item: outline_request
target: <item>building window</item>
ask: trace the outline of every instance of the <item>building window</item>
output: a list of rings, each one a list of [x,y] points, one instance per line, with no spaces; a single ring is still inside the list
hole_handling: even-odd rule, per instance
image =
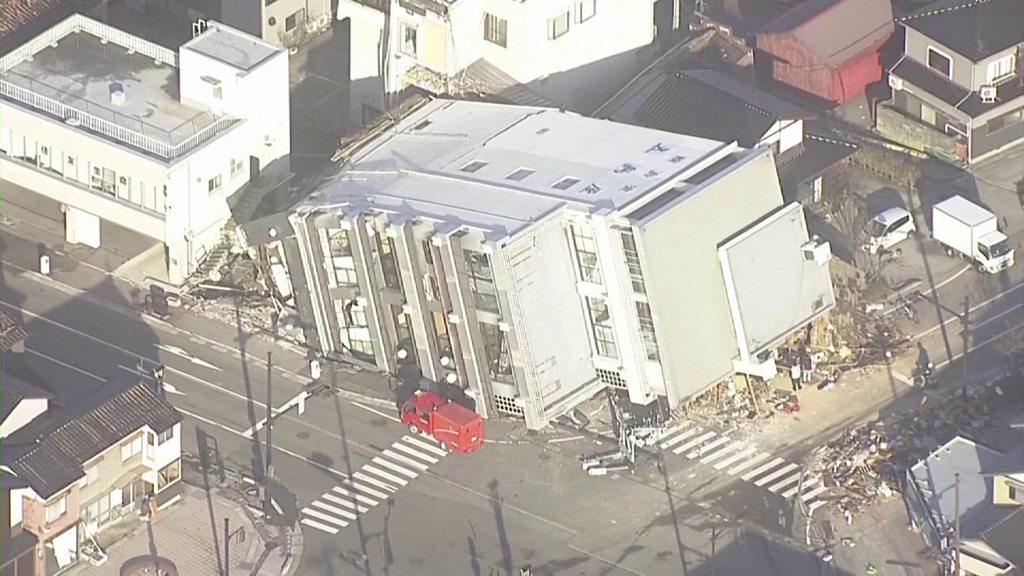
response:
[[[378,234],[379,239],[379,258],[385,283],[388,288],[397,289],[401,289],[401,282],[394,242],[392,238]]]
[[[552,188],[564,191],[571,188],[580,182],[580,179],[572,177],[567,177],[562,178],[553,184]]]
[[[305,21],[305,9],[301,8],[294,13],[286,17],[285,23],[285,27],[286,31],[291,31],[297,26],[301,24]]]
[[[45,522],[48,524],[53,522],[65,515],[67,512],[67,494],[64,494],[51,503],[46,505],[45,510]]]
[[[623,248],[623,253],[629,274],[633,292],[640,294],[645,294],[646,290],[639,256],[634,236],[631,231],[625,231],[621,233],[621,237]]]
[[[1011,485],[1007,486],[1008,490],[1008,499],[1017,502],[1017,490],[1015,486]]]
[[[1011,54],[997,60],[988,64],[987,69],[987,77],[989,84],[1003,78],[1011,75],[1014,70],[1015,57]]]
[[[469,289],[473,295],[475,307],[480,310],[495,313],[499,312],[498,300],[494,284],[493,273],[489,257],[486,253],[466,250],[464,255],[467,268]]]
[[[596,13],[596,0],[577,0],[576,7],[576,14],[577,22],[583,23],[593,17]]]
[[[160,433],[157,438],[157,445],[162,445],[168,441],[174,438],[174,428],[173,426]]]
[[[98,465],[94,464],[85,469],[85,474],[83,480],[82,487],[87,486],[95,482],[99,477],[99,472]]]
[[[478,171],[489,164],[488,162],[479,160],[475,160],[465,165],[460,169],[462,172],[473,173]]]
[[[243,173],[243,163],[241,159],[232,158],[230,161],[230,174],[232,179],[235,179]]]
[[[644,345],[647,359],[653,361],[659,361],[659,355],[657,342],[651,310],[647,302],[635,302],[640,331]]]
[[[486,323],[479,323],[480,328],[483,339],[489,374],[492,380],[507,382],[512,382],[512,368],[508,340],[505,333],[501,331],[497,325]]]
[[[158,477],[157,490],[162,490],[168,485],[180,479],[181,473],[180,464],[180,460],[176,460],[158,471]]]
[[[121,456],[122,462],[126,461],[135,456],[141,453],[142,449],[143,439],[141,435],[138,435],[132,440],[125,443],[120,446],[121,450]]]
[[[589,318],[596,349],[597,355],[613,358],[618,357],[614,331],[607,304],[603,299],[592,297],[586,297]]]
[[[402,41],[401,46],[401,51],[405,54],[413,57],[417,57],[417,28],[409,25],[403,24],[401,30],[401,37]]]
[[[924,122],[933,126],[938,126],[938,116],[937,118],[936,110],[925,104],[921,102],[921,120]]]
[[[570,13],[566,11],[555,16],[548,21],[548,38],[552,40],[560,37],[567,33],[569,28]]]
[[[505,179],[516,181],[521,181],[533,174],[535,170],[528,168],[520,167],[515,170],[507,175]]]
[[[484,30],[484,40],[503,47],[507,47],[507,21],[491,14],[485,13]]]
[[[576,256],[577,266],[581,279],[585,282],[600,284],[602,280],[597,251],[596,241],[591,227],[577,224],[572,224],[571,229],[572,238]]]
[[[222,176],[218,175],[208,180],[208,191],[211,195],[218,191],[221,187],[221,177]]]
[[[367,339],[359,339],[350,337],[349,344],[350,351],[357,356],[368,357],[372,357],[374,353],[373,345],[372,342]]]
[[[952,59],[947,55],[939,51],[932,47],[928,47],[927,52],[927,65],[937,72],[949,78],[952,78]]]

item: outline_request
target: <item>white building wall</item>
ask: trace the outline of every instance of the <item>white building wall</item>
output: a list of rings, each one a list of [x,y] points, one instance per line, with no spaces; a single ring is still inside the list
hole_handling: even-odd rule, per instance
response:
[[[0,438],[4,438],[27,424],[35,418],[46,411],[48,406],[48,400],[40,398],[27,398],[20,401],[14,409],[0,425]]]
[[[759,144],[764,145],[772,145],[779,142],[779,154],[791,148],[800,144],[803,139],[803,120],[789,120],[787,121],[777,121],[767,132],[764,137],[760,140]]]

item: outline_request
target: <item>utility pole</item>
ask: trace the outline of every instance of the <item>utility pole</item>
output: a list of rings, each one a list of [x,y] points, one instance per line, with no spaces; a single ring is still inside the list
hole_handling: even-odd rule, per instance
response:
[[[961,572],[961,562],[960,547],[961,543],[960,520],[960,490],[959,492],[960,477],[959,473],[955,473],[955,483],[954,487],[955,491],[954,546],[954,554],[955,576],[960,576]]]
[[[264,485],[265,505],[269,505],[271,500],[269,490],[266,489],[273,474],[272,459],[272,413],[273,409],[272,404],[272,375],[271,352],[267,351],[267,358],[266,415],[266,468],[264,476]]]
[[[964,307],[962,315],[963,350],[961,359],[962,369],[962,399],[966,402],[968,395],[968,369],[967,365],[969,346],[969,314],[970,310],[969,301],[969,295],[964,295]]]
[[[224,524],[224,568],[223,572],[224,576],[229,576],[230,572],[230,564],[229,545],[230,539],[229,518],[225,517],[223,520]]]

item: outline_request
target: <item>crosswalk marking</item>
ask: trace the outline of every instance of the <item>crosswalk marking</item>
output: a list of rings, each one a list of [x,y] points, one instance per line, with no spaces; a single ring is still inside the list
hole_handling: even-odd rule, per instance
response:
[[[325,513],[316,510],[308,507],[302,509],[302,513],[307,516],[311,517],[329,524],[332,524],[343,527],[347,526],[348,522]]]
[[[382,454],[398,462],[401,462],[419,469],[422,471],[426,471],[429,467],[429,466],[416,461],[406,456],[397,453],[391,449],[387,449],[382,452]]]
[[[735,441],[723,447],[722,448],[711,453],[706,453],[700,459],[701,463],[709,464],[712,462],[732,453],[742,447],[743,447],[743,443]]]
[[[376,506],[379,502],[379,501],[341,486],[335,486],[330,490],[348,496],[358,502],[364,503],[371,507]]]
[[[788,486],[791,484],[800,482],[801,473],[798,469],[795,473],[772,485],[768,487],[768,490],[776,493],[783,488]]]
[[[355,475],[361,474],[364,472],[368,472],[392,482],[394,482],[403,486],[407,485],[409,481],[375,467],[371,464],[365,464],[361,471],[356,473]]]
[[[354,520],[358,517],[350,511],[327,504],[318,500],[314,500],[309,506],[326,511],[342,517]]]
[[[720,436],[709,443],[699,445],[688,453],[685,455],[689,459],[694,459],[706,453],[710,453],[715,448],[732,440],[726,436]]]
[[[356,482],[350,479],[343,481],[343,485],[353,488],[361,492],[380,499],[385,499],[390,496],[386,493],[381,491],[365,485],[365,484]]]
[[[729,466],[750,455],[756,451],[756,448],[752,446],[748,446],[742,450],[734,453],[726,458],[714,464],[714,468],[717,470],[722,470]]]
[[[690,437],[694,434],[700,432],[700,429],[696,427],[691,427],[684,430],[679,434],[661,443],[660,448],[664,450]]]
[[[407,435],[402,437],[406,442],[433,453],[439,456],[444,456],[448,453],[441,448],[427,441],[416,438],[412,436]]]
[[[814,511],[818,508],[824,505],[826,502],[822,500],[816,500],[809,503],[808,506],[808,514],[813,515]]]
[[[776,457],[770,461],[760,466],[753,470],[751,470],[741,476],[741,479],[745,481],[749,481],[753,478],[771,469],[776,467],[784,462],[784,458]]]
[[[338,529],[333,527],[316,521],[309,518],[302,518],[300,521],[301,524],[314,528],[333,535],[338,533],[340,531]]]
[[[413,448],[402,443],[396,443],[391,446],[396,449],[397,449],[410,455],[433,464],[438,462],[438,458],[421,452]]]
[[[819,480],[812,478],[805,478],[804,482],[795,484],[780,494],[783,498],[788,499],[803,489],[806,489],[812,486],[816,486]]]
[[[359,506],[351,501],[329,493],[326,493],[321,496],[324,499],[358,511],[360,513],[365,513],[370,509],[363,506]]]
[[[819,494],[827,490],[827,488],[823,483],[808,492],[805,492],[801,497],[804,502],[809,502],[815,497]]]
[[[386,467],[407,477],[413,479],[417,477],[418,473],[411,471],[378,456],[372,459],[372,462],[376,463],[379,465]]]
[[[754,481],[754,484],[759,487],[763,486],[799,467],[796,463],[788,463],[765,476],[763,476]]]
[[[353,478],[360,480],[360,481],[375,485],[388,492],[397,492],[398,487],[388,484],[361,471],[358,471],[353,474]]]
[[[688,441],[684,444],[673,449],[672,452],[675,454],[680,454],[717,435],[717,432],[709,431]]]
[[[754,456],[737,464],[725,472],[731,475],[738,475],[740,472],[760,463],[773,455],[765,452],[761,452]]]

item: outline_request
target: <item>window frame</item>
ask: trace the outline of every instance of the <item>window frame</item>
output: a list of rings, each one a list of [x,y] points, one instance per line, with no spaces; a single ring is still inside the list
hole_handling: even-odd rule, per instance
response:
[[[596,354],[602,357],[618,359],[618,348],[610,308],[607,301],[603,298],[591,296],[585,296],[586,309]],[[605,319],[599,322],[598,316],[602,307]]]
[[[171,440],[175,437],[174,430],[174,426],[172,426],[164,431],[157,434],[156,439],[156,445],[160,446]]]
[[[141,454],[143,450],[143,437],[141,434],[137,434],[133,439],[120,443],[121,455],[121,462],[123,463]],[[128,455],[126,456],[125,448],[128,448]]]
[[[172,462],[159,469],[157,473],[157,485],[156,490],[161,491],[173,484],[181,480],[181,459],[177,459]],[[175,473],[174,477],[170,478],[166,472],[173,470]]]
[[[414,58],[418,58],[418,26],[405,22],[400,23],[400,42],[399,49],[402,54]],[[412,39],[412,49],[410,52],[407,48],[406,41],[407,32],[411,30],[413,32]]]
[[[220,174],[218,174],[208,179],[208,194],[212,195],[218,192],[222,187],[222,178]]]
[[[925,63],[928,68],[947,77],[947,78],[952,79],[953,73],[953,59],[951,55],[929,44],[926,49],[926,61]],[[948,64],[946,73],[944,73],[936,67],[932,65],[932,55],[935,54],[946,60]]]
[[[55,500],[44,506],[44,522],[48,525],[53,523],[59,520],[67,514],[67,505],[68,493],[66,492]],[[55,516],[51,516],[51,510],[56,509],[54,508],[61,510]]]
[[[596,0],[576,0],[575,6],[576,10],[576,22],[581,23],[586,22],[596,16]],[[586,14],[585,9],[589,4],[589,14]]]
[[[989,63],[986,68],[986,73],[987,83],[992,84],[1004,79],[1011,77],[1014,73],[1016,63],[1014,54],[1009,54]],[[999,65],[1006,62],[1005,71],[1000,74],[994,74],[999,72]]]
[[[556,40],[567,34],[570,29],[570,23],[572,18],[569,10],[567,9],[548,19],[547,34],[549,40]],[[564,18],[564,28],[560,32],[557,27],[557,23]]]
[[[485,11],[484,16],[484,25],[483,36],[485,41],[503,48],[507,48],[507,20]]]
[[[603,284],[603,273],[601,265],[598,245],[593,227],[574,223],[570,227],[570,233],[576,264],[576,268],[581,281],[591,284]]]

